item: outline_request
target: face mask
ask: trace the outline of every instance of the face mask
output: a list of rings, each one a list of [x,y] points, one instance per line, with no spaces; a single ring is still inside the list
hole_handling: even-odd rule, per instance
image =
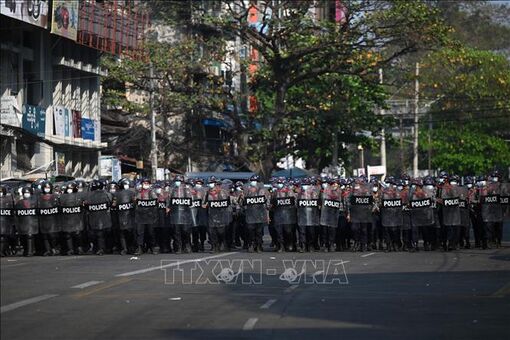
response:
[[[492,182],[498,182],[499,178],[498,180],[498,177],[493,177],[492,180]]]
[[[155,190],[157,194],[160,194],[162,191],[162,189],[160,188],[158,188]]]
[[[41,185],[37,185],[37,189],[40,190],[41,190],[42,186]]]
[[[73,189],[67,189],[67,193],[70,193],[68,194],[73,193]]]
[[[304,190],[308,190],[309,189],[309,185],[303,185],[302,188]]]
[[[425,188],[428,189],[432,189],[435,187],[432,185],[426,185]]]
[[[403,186],[397,186],[398,191],[399,190],[403,190]]]
[[[278,183],[277,186],[280,190],[281,189],[284,187],[284,184],[282,183]]]
[[[125,184],[124,186],[123,184],[123,188],[126,190],[130,189],[129,188],[129,184]]]
[[[116,189],[115,188],[111,188],[110,191],[111,193],[115,193],[116,191]]]
[[[78,188],[77,192],[78,191],[79,192],[83,192],[83,188]]]
[[[236,187],[237,192],[238,191],[242,191],[242,187]]]
[[[409,185],[409,180],[405,180],[404,182],[406,186]]]
[[[0,192],[0,197],[3,197],[4,196],[3,192]]]
[[[466,185],[468,189],[472,188],[474,186],[472,184],[468,184]]]
[[[478,186],[480,186],[481,187],[486,185],[486,181],[480,181],[479,183],[478,181]]]
[[[50,188],[44,188],[44,192],[46,193],[50,193]]]
[[[417,186],[413,184],[412,186],[411,184],[411,188],[415,189],[416,187]]]
[[[372,190],[375,194],[378,190],[378,187],[373,187]]]
[[[165,186],[165,190],[166,192],[170,192],[171,188],[170,186]]]
[[[23,194],[24,198],[30,198],[31,194],[29,193],[25,193]]]
[[[325,188],[323,189],[327,188],[328,184],[326,183],[322,183],[322,188]]]
[[[359,190],[360,188],[360,186],[359,185],[355,185],[354,188],[355,190]]]
[[[257,181],[252,181],[251,180],[250,185],[253,187],[257,186]]]
[[[202,186],[202,184],[196,184],[196,186],[195,184],[196,188],[201,188]]]
[[[453,181],[449,184],[453,185],[457,185],[458,183],[454,181]]]
[[[342,190],[345,189],[345,185],[341,185],[340,187]]]
[[[180,187],[181,183],[181,181],[175,181],[175,183],[174,183],[176,187]]]
[[[147,184],[143,184],[142,187],[144,189],[149,189],[149,185]]]
[[[445,179],[443,178],[439,178],[439,183],[444,183]]]
[[[210,183],[208,184],[209,188],[214,188],[215,184],[214,183]]]

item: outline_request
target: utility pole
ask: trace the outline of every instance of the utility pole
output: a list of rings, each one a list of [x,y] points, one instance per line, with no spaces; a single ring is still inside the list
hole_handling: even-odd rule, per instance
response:
[[[386,174],[386,146],[385,135],[385,131],[384,126],[381,131],[381,142],[380,146],[381,160],[381,164],[384,168]],[[383,83],[383,71],[381,67],[379,70],[379,79],[381,86]],[[384,116],[384,109],[381,108],[380,111],[381,116]],[[382,179],[384,180],[385,174]]]
[[[414,123],[414,130],[413,153],[413,176],[418,178],[418,143],[419,133],[418,129],[419,123],[419,78],[418,80],[419,74],[419,70],[420,66],[417,61],[415,71],[415,88]]]
[[[154,100],[154,76],[153,65],[151,61],[150,66],[149,76],[150,86],[149,84],[150,92],[150,100],[151,122],[151,167],[152,171],[151,176],[155,182],[156,178],[158,163],[157,165],[158,159],[157,157],[158,153],[156,139],[156,120],[154,106],[153,102]]]

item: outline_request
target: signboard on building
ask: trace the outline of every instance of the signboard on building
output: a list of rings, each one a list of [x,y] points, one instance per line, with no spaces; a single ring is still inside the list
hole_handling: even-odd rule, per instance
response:
[[[28,1],[28,0],[23,1],[19,0],[0,0],[0,14],[22,21],[44,28],[48,28],[48,4],[49,0]]]
[[[99,158],[100,174],[101,177],[106,177],[111,178],[112,181],[119,181],[121,178],[121,168],[119,160],[113,156],[102,156]]]
[[[75,0],[53,0],[52,5],[53,3],[51,33],[56,34],[61,36],[75,41],[77,40],[78,24],[78,10],[79,2]]]
[[[54,112],[53,116],[55,129],[54,130],[55,135],[63,136],[68,137],[73,137],[73,120],[71,116],[71,110],[62,106],[54,106]]]
[[[56,172],[56,176],[66,175],[65,166],[66,168],[65,157],[65,153],[59,152],[55,152],[55,161],[56,167],[55,165]]]
[[[7,125],[17,127],[21,127],[21,122],[22,116],[17,103],[16,96],[11,96],[5,95],[1,97],[0,108],[0,124]]]
[[[73,137],[76,138],[82,138],[81,127],[81,111],[76,110],[72,110],[72,117]]]
[[[46,112],[44,108],[37,106],[27,105],[23,105],[23,111],[22,128],[26,130],[31,133],[41,137],[45,137]]]
[[[81,120],[81,134],[83,139],[86,140],[90,140],[94,141],[94,127],[95,125],[93,119],[83,118]]]

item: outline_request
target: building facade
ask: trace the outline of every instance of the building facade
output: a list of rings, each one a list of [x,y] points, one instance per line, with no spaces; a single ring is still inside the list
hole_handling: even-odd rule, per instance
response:
[[[123,17],[132,15],[115,1],[64,1],[60,0],[22,1],[0,0],[1,16],[0,28],[1,42],[0,49],[1,71],[0,81],[1,109],[1,178],[28,178],[64,176],[80,177],[90,179],[98,176],[98,160],[105,145],[101,140],[101,93],[100,76],[107,74],[100,68],[100,58],[102,51],[121,55],[128,50],[125,45],[137,45],[139,37],[127,24],[112,28]],[[131,42],[118,43],[125,35],[131,35]],[[124,28],[127,34],[119,33]]]

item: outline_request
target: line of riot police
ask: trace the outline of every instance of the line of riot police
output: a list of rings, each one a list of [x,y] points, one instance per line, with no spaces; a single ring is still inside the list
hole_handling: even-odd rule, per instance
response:
[[[443,249],[447,251],[471,246],[470,233],[472,229],[476,246],[484,249],[501,245],[503,219],[509,215],[510,184],[501,182],[501,176],[496,172],[486,176],[460,178],[443,172],[436,178],[429,177],[412,179],[406,175],[386,178],[384,182],[362,176],[357,178],[306,178],[298,180],[279,178],[273,179],[269,185],[264,185],[258,176],[252,176],[248,183],[237,182],[230,185],[214,177],[207,179],[186,179],[179,174],[172,182],[151,182],[147,178],[136,183],[125,178],[116,183],[94,180],[88,185],[82,181],[72,181],[57,188],[47,181],[37,181],[14,192],[2,185],[0,201],[1,217],[1,255],[15,254],[22,247],[24,255],[93,254],[101,255],[107,252],[124,254],[200,252],[205,250],[208,243],[212,252],[243,248],[250,252],[262,252],[264,230],[268,227],[272,248],[277,251],[360,251],[375,250],[396,251],[418,251],[419,240],[423,240],[423,250]]]

